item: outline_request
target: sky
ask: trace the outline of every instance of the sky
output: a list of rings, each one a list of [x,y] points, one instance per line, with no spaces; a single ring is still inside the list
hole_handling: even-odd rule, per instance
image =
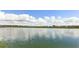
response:
[[[46,26],[59,25],[57,26],[64,25],[79,25],[79,10],[1,10],[0,13],[0,24],[11,24],[9,25],[14,24],[24,25],[35,26]]]
[[[35,17],[39,17],[50,16],[54,16],[59,17],[57,16],[66,17],[79,17],[79,10],[1,10],[7,13],[22,14],[27,14],[31,15]]]

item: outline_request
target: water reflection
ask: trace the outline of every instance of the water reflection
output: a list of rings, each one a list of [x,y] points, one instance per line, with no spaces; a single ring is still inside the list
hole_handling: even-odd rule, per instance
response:
[[[20,41],[21,40],[20,44],[18,41],[17,43],[15,46],[13,42],[14,47],[18,44],[19,44],[21,45],[17,47],[19,47],[24,46],[22,47],[27,47],[26,45],[27,45],[26,43],[28,43],[28,48],[29,47],[78,47],[78,43],[79,39],[78,41],[79,37],[79,29],[59,29],[45,28],[0,28],[0,40],[6,40],[7,42],[7,40],[11,41],[16,40],[17,42],[17,40]],[[11,44],[11,42],[10,44],[11,46],[10,47],[12,46],[13,47]],[[25,42],[26,39],[27,42]],[[29,45],[30,42],[31,45]],[[22,41],[22,46],[21,44]],[[25,44],[25,46],[23,45]]]
[[[79,38],[79,29],[52,29],[38,28],[0,28],[0,40],[2,38],[6,40],[10,39],[10,40],[18,38],[20,39],[24,39],[23,38],[27,40],[30,38],[31,38],[37,35],[40,37],[45,36],[47,38],[53,37],[51,38],[56,39],[54,38],[58,37],[62,39],[64,37],[78,38]]]

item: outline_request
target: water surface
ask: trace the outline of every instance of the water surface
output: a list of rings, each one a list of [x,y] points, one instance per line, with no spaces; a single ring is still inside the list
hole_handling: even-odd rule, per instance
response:
[[[78,48],[79,46],[79,29],[60,29],[46,28],[0,28],[0,41],[4,43],[2,43],[0,44],[4,46],[4,47],[19,48]]]

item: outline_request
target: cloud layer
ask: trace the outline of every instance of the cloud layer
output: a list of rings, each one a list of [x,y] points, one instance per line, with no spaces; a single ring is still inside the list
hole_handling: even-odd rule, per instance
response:
[[[49,26],[56,25],[60,26],[65,25],[79,25],[79,18],[77,17],[61,18],[63,17],[59,16],[57,18],[54,16],[49,16],[51,17],[45,16],[42,18],[41,17],[37,18],[28,14],[18,14],[20,15],[15,14],[7,13],[0,11],[0,25],[8,25],[6,24],[11,25],[16,25],[14,24],[18,25],[22,25],[35,26]]]

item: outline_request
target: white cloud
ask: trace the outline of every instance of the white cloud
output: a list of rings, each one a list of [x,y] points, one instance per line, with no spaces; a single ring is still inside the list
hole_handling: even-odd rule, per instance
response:
[[[5,12],[1,11],[0,10],[0,14],[5,14]]]
[[[54,17],[56,16],[54,16],[49,17],[53,20],[57,19]]]
[[[63,17],[59,16],[57,18],[54,16],[49,16],[51,17],[47,16],[44,16],[44,18],[38,17],[40,18],[37,18],[28,14],[21,14],[19,15],[15,14],[7,13],[0,11],[0,24],[4,25],[5,24],[10,24],[11,26],[11,24],[15,25],[15,24],[19,25],[23,25],[36,26],[45,26],[49,25],[47,26],[51,25],[49,26],[56,25],[60,25],[58,26],[65,25],[79,25],[79,18],[77,17],[61,18]]]

